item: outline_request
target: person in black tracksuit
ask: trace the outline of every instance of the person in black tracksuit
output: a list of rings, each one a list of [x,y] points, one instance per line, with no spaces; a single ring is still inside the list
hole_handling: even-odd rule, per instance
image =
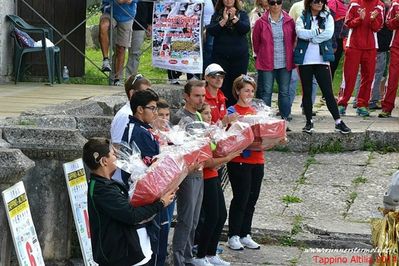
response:
[[[248,15],[241,7],[240,0],[235,0],[233,6],[226,6],[223,4],[223,0],[218,0],[215,7],[215,12],[211,19],[210,23],[206,28],[207,32],[214,37],[212,56],[212,63],[217,63],[224,69],[226,73],[222,88],[221,89],[227,98],[226,103],[228,107],[236,103],[232,93],[232,87],[234,79],[242,74],[246,74],[247,72],[249,60],[249,50],[247,34],[250,30],[250,23]]]
[[[159,200],[149,205],[136,208],[129,204],[128,192],[123,185],[111,179],[113,173],[116,169],[115,163],[116,157],[108,139],[100,138],[92,138],[84,145],[83,152],[83,160],[87,167],[92,171],[89,182],[88,207],[90,226],[92,250],[94,260],[101,266],[129,266],[139,263],[143,264],[150,259],[143,254],[137,230],[141,227],[141,223],[151,218],[172,202],[175,195],[173,191],[169,192]]]

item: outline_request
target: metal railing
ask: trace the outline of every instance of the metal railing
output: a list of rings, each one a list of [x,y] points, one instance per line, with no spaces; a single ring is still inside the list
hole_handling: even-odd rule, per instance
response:
[[[113,76],[117,76],[125,72],[126,66],[124,65],[122,69],[117,73],[111,72],[107,73],[102,71],[101,66],[99,65],[86,55],[85,51],[80,50],[68,37],[80,27],[86,23],[86,21],[102,10],[103,4],[97,8],[97,12],[93,12],[82,21],[73,28],[73,29],[66,33],[63,33],[59,30],[53,25],[41,14],[25,0],[16,0],[16,9],[17,11],[18,1],[22,3],[28,8],[36,15],[55,32],[62,38],[55,43],[56,46],[62,42],[66,42],[83,57],[108,79],[108,84],[111,85],[113,81]],[[112,1],[117,5],[141,28],[148,34],[148,30],[141,24],[120,4],[115,0],[110,0],[110,15],[111,19],[113,18],[113,6],[111,2]],[[115,61],[112,60],[113,56],[113,51],[114,45],[112,20],[110,26],[109,35],[109,56],[111,64],[111,67],[114,71],[115,67],[113,63]],[[151,42],[145,49],[141,48],[142,52],[143,53],[152,47]],[[145,1],[148,2],[155,2],[153,1]]]

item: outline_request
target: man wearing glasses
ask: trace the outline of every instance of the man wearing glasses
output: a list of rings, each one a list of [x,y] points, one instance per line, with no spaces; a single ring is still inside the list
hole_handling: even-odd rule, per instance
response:
[[[205,70],[206,89],[205,100],[210,106],[211,108],[212,119],[212,123],[216,123],[221,120],[224,126],[225,125],[234,120],[235,116],[227,116],[226,98],[224,94],[221,89],[225,76],[225,72],[221,66],[217,64],[213,63],[208,66]]]
[[[136,92],[148,89],[151,87],[150,81],[145,78],[140,74],[134,76],[130,76],[125,83],[125,90],[128,100],[126,104],[116,113],[112,121],[111,126],[111,139],[113,144],[117,144],[121,143],[122,137],[125,129],[129,121],[129,116],[133,115],[131,109],[130,105],[130,101],[133,96]],[[117,169],[112,177],[114,180],[122,182],[121,172],[120,169]]]

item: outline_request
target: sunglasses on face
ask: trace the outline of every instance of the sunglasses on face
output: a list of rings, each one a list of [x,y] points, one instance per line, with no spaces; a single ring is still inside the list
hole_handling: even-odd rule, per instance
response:
[[[252,83],[256,81],[251,77],[247,75],[243,75],[242,77],[242,81]]]
[[[215,79],[218,78],[224,78],[225,76],[225,74],[223,73],[216,73],[215,74],[211,74],[208,76]]]
[[[282,4],[282,0],[278,0],[274,1],[268,1],[268,4],[271,6],[273,6],[277,4],[277,5],[281,5]]]
[[[312,3],[315,4],[325,4],[325,1],[323,0],[313,0]]]
[[[137,74],[133,80],[131,84],[132,85],[134,85],[136,81],[142,79],[143,77],[143,75],[141,74]]]

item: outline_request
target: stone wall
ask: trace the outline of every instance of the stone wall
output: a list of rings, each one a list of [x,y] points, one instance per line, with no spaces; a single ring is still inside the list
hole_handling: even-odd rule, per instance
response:
[[[13,51],[11,39],[9,34],[10,30],[9,23],[6,19],[6,15],[11,14],[15,14],[15,6],[14,1],[8,0],[0,0],[0,59],[0,84],[6,82],[10,80],[10,76],[12,73],[12,66],[13,68],[12,59]]]
[[[126,102],[126,96],[122,94],[116,96],[104,97],[96,97],[82,101],[73,101],[23,113],[20,117],[0,120],[0,187],[1,191],[20,180],[24,181],[31,208],[32,216],[36,229],[46,265],[71,265],[72,248],[78,246],[74,224],[62,164],[81,157],[82,148],[87,139],[94,136],[110,137],[110,126],[113,116]],[[8,231],[9,226],[5,214],[4,209],[0,209],[0,251],[3,259],[11,257],[2,255],[14,250]],[[174,88],[165,85],[161,85],[155,89],[169,101],[173,102],[172,107],[177,108],[182,101],[182,87]],[[6,262],[0,260],[0,265],[7,265]],[[13,156],[8,155],[11,151],[15,152]],[[9,250],[4,249],[8,246]]]

